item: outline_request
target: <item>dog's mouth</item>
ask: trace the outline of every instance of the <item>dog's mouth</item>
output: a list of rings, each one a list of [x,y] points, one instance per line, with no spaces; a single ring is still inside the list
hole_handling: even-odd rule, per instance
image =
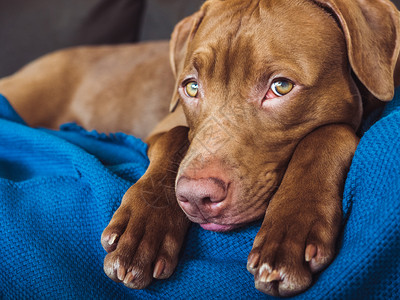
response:
[[[266,207],[261,207],[257,210],[252,211],[250,214],[242,214],[244,213],[224,215],[222,214],[215,216],[211,216],[205,212],[198,209],[191,211],[186,209],[181,206],[183,211],[191,222],[199,224],[203,229],[216,232],[225,232],[234,230],[245,226],[255,221],[261,219],[265,215]]]
[[[199,224],[204,230],[212,231],[217,232],[224,232],[231,231],[238,228],[245,226],[246,223],[233,223],[223,224],[215,223],[209,220],[208,220],[202,216],[196,216],[188,214],[184,209],[185,213],[191,222]]]
[[[225,232],[230,231],[243,226],[243,224],[222,224],[214,223],[210,221],[203,217],[195,216],[189,214],[185,211],[184,211],[191,222],[199,224],[204,230],[207,230],[217,232]]]

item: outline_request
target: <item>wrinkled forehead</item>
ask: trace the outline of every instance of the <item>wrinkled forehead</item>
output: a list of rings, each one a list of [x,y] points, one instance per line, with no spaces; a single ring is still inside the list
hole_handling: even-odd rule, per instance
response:
[[[205,6],[205,16],[199,27],[198,32],[202,37],[218,36],[222,38],[227,35],[234,35],[240,33],[246,32],[250,35],[254,34],[264,38],[268,36],[273,37],[279,35],[278,38],[285,39],[285,33],[292,31],[304,32],[304,36],[314,36],[320,34],[328,33],[332,28],[326,28],[326,24],[338,28],[333,18],[326,11],[311,0],[208,0]]]
[[[209,0],[205,6],[205,15],[196,32],[189,48],[196,64],[207,63],[207,58],[218,64],[220,57],[226,60],[234,61],[235,57],[245,62],[252,57],[255,61],[270,60],[276,61],[289,56],[298,61],[305,61],[309,64],[318,63],[318,57],[331,53],[333,48],[344,47],[344,37],[339,27],[333,18],[323,9],[310,0]]]

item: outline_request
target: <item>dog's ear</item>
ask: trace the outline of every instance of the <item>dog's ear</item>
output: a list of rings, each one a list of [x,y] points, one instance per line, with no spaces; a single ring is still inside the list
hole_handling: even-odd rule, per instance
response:
[[[175,27],[173,32],[171,36],[170,45],[170,61],[172,69],[174,75],[176,80],[178,79],[181,72],[183,68],[189,42],[193,37],[204,16],[205,12],[205,5],[203,5],[202,9],[195,13],[185,18],[178,23]],[[179,101],[179,95],[176,89],[173,94],[170,106],[170,112],[174,111]]]
[[[340,23],[345,36],[350,64],[354,72],[365,87],[377,98],[383,101],[388,101],[393,98],[394,90],[394,82],[393,78],[400,49],[400,15],[394,4],[387,0],[313,0],[333,13]]]

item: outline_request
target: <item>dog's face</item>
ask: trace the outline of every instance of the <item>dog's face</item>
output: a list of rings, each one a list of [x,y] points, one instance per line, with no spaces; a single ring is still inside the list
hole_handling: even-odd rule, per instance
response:
[[[357,129],[361,116],[361,97],[352,78],[343,31],[334,18],[325,10],[312,1],[240,1],[236,0],[228,1],[208,1],[197,15],[190,32],[183,61],[179,61],[180,71],[176,70],[178,95],[185,112],[190,129],[189,136],[191,144],[181,164],[176,183],[177,199],[190,220],[202,224],[203,228],[220,231],[229,230],[262,217],[271,198],[279,185],[295,147],[300,140],[315,129],[326,124],[345,123]]]

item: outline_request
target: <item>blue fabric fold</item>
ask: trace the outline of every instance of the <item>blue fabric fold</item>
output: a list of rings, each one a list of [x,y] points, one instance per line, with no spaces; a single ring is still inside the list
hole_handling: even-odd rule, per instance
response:
[[[111,135],[89,132],[74,124],[65,124],[59,131],[29,128],[15,112],[4,97],[0,96],[0,299],[265,299],[272,298],[257,291],[254,287],[253,276],[246,271],[246,261],[260,222],[230,233],[207,232],[197,225],[190,227],[176,271],[169,280],[156,280],[145,290],[131,290],[107,278],[102,269],[105,252],[100,245],[100,236],[119,204],[124,193],[145,171],[148,165],[146,146],[141,140],[121,133]],[[400,88],[394,99],[383,113],[383,117],[365,133],[356,152],[346,182],[343,202],[344,226],[336,259],[317,279],[310,289],[294,299],[400,299],[400,159]]]

